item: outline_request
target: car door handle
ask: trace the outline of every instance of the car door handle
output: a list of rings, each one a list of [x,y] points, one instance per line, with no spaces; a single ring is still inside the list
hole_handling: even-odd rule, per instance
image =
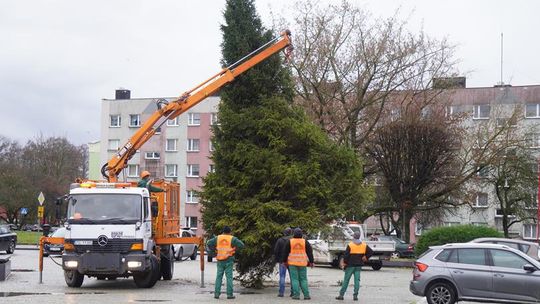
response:
[[[458,270],[454,270],[453,272],[457,274],[462,274],[465,272]]]
[[[502,274],[497,273],[493,275],[495,276],[493,277],[500,277],[501,278],[505,276]]]

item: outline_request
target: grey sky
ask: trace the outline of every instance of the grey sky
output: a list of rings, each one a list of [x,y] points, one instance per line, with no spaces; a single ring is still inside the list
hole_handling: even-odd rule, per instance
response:
[[[177,96],[219,70],[221,34],[220,29],[225,0],[182,1],[176,0],[115,0],[74,1],[70,0],[41,1],[1,0],[0,16],[0,134],[23,142],[40,134],[47,136],[65,136],[76,145],[99,139],[100,99],[114,97],[114,90],[120,87],[130,89],[133,97]],[[496,1],[373,0],[353,2],[369,10],[376,16],[390,16],[400,6],[403,17],[410,15],[411,30],[417,30],[422,26],[429,35],[439,38],[445,37],[459,45],[457,56],[461,59],[460,70],[467,73],[468,87],[491,86],[500,80],[500,32],[505,34],[504,82],[514,85],[540,84],[540,46],[535,34],[540,25],[540,20],[536,15],[540,8],[540,1]],[[256,5],[265,24],[271,26],[271,11],[291,17],[290,0],[259,0]]]

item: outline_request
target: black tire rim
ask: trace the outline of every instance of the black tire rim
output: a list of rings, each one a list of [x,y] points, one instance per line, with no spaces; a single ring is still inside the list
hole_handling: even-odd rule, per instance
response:
[[[453,302],[451,302],[452,298],[452,295],[450,290],[444,286],[435,286],[437,287],[433,288],[430,294],[430,299],[432,303],[439,304],[448,304]]]
[[[10,252],[14,252],[15,247],[15,243],[13,242],[11,242],[9,248],[9,250]]]

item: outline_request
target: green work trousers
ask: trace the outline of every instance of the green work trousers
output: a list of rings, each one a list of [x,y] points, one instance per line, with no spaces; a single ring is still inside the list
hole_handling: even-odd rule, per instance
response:
[[[299,298],[300,294],[300,287],[305,299],[310,297],[309,293],[307,277],[307,267],[303,266],[298,266],[288,265],[289,269],[293,298]]]
[[[339,293],[343,297],[347,289],[352,275],[354,274],[354,296],[357,297],[359,292],[360,286],[360,278],[361,266],[350,266],[345,268],[345,273],[341,288]]]
[[[235,258],[231,257],[226,260],[220,261],[217,262],[217,274],[215,282],[215,287],[214,296],[218,297],[221,293],[221,287],[224,273],[226,277],[226,288],[227,296],[233,296],[233,271],[234,259]]]

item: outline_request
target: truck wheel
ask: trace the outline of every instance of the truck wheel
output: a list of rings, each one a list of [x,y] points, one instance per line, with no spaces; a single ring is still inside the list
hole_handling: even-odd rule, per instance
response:
[[[194,251],[192,255],[190,257],[191,260],[196,260],[198,253],[198,248],[196,247],[194,247]]]
[[[154,286],[159,279],[160,275],[159,263],[156,257],[152,255],[150,258],[150,267],[149,271],[141,273],[134,274],[133,276],[135,284],[140,288],[150,288]]]
[[[373,262],[375,263],[371,264],[372,269],[376,271],[380,270],[382,267],[382,262],[380,261],[376,262]]]
[[[174,253],[171,245],[166,247],[162,248],[163,253],[161,255],[161,275],[163,278],[163,280],[171,280],[173,276],[174,270]]]
[[[7,247],[6,253],[11,254],[14,252],[16,245],[15,246],[15,241],[11,241],[9,244],[8,249]]]
[[[65,280],[66,284],[70,287],[80,287],[82,284],[84,279],[84,275],[80,273],[76,270],[65,270],[64,273]]]

